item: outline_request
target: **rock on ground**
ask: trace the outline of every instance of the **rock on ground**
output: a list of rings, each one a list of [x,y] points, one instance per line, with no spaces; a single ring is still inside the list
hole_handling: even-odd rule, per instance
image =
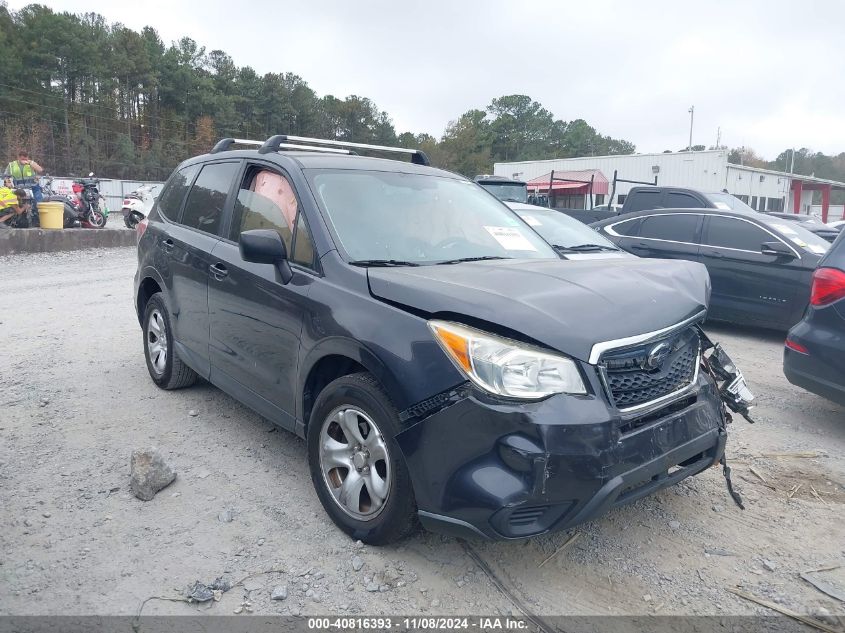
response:
[[[155,449],[133,451],[131,458],[130,471],[130,489],[137,498],[146,501],[152,500],[156,493],[167,486],[175,480],[177,474],[165,461],[159,452]]]

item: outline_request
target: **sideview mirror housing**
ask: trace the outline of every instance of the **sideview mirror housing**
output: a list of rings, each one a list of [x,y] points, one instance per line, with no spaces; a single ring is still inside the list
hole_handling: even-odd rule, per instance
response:
[[[239,248],[241,256],[244,261],[261,264],[269,264],[277,267],[283,284],[289,283],[293,277],[288,258],[286,247],[277,231],[265,229],[256,229],[243,232],[240,236]]]
[[[795,253],[790,248],[780,241],[765,242],[761,246],[760,252],[764,255],[780,257],[785,257],[791,259],[795,259]]]

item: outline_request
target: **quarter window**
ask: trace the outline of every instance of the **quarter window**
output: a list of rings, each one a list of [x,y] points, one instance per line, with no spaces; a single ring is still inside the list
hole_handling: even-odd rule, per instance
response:
[[[157,205],[158,212],[168,219],[175,221],[178,217],[181,206],[191,182],[195,176],[199,169],[199,165],[191,165],[177,171],[158,198]]]
[[[756,225],[745,221],[729,217],[710,215],[708,221],[706,244],[712,246],[750,251],[759,252],[763,243],[774,239],[771,235]]]
[[[224,207],[231,186],[239,167],[239,163],[235,162],[205,164],[193,185],[187,199],[181,220],[183,225],[214,235],[219,234],[223,218]]]
[[[651,216],[643,218],[639,233],[639,237],[679,242],[697,243],[695,238],[700,216],[687,213],[683,214],[668,214]]]
[[[642,219],[634,219],[615,224],[610,227],[613,231],[619,235],[626,236],[633,236],[637,235],[638,229]]]

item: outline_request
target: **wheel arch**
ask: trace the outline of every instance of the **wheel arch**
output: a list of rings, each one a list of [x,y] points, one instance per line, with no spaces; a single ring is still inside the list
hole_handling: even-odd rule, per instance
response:
[[[164,293],[165,286],[162,280],[155,274],[151,271],[145,271],[143,278],[138,285],[136,300],[136,310],[139,324],[143,325],[143,319],[147,304],[152,296],[157,293]]]
[[[299,399],[297,409],[301,422],[301,435],[305,435],[313,406],[320,392],[332,381],[343,376],[361,372],[368,372],[376,379],[394,402],[398,393],[399,383],[383,362],[370,350],[356,341],[348,339],[335,338],[326,341],[307,355],[303,361],[298,392]]]

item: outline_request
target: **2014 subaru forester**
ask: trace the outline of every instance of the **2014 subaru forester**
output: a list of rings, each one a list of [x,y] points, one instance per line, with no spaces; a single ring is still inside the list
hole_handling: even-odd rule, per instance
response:
[[[279,136],[260,142],[224,139],[208,154],[185,161],[173,173],[139,232],[135,300],[150,377],[162,389],[185,388],[201,376],[275,423],[305,438],[313,482],[324,508],[337,525],[353,537],[376,545],[403,537],[417,524],[454,534],[514,539],[568,527],[704,470],[721,459],[725,444],[725,413],[716,381],[702,366],[703,338],[698,326],[706,314],[710,284],[705,267],[697,263],[630,258],[573,261],[559,255],[516,214],[477,185],[457,175],[430,167],[423,152]],[[355,155],[362,150],[409,153],[411,162]],[[236,144],[253,144],[260,149],[233,149]]]

